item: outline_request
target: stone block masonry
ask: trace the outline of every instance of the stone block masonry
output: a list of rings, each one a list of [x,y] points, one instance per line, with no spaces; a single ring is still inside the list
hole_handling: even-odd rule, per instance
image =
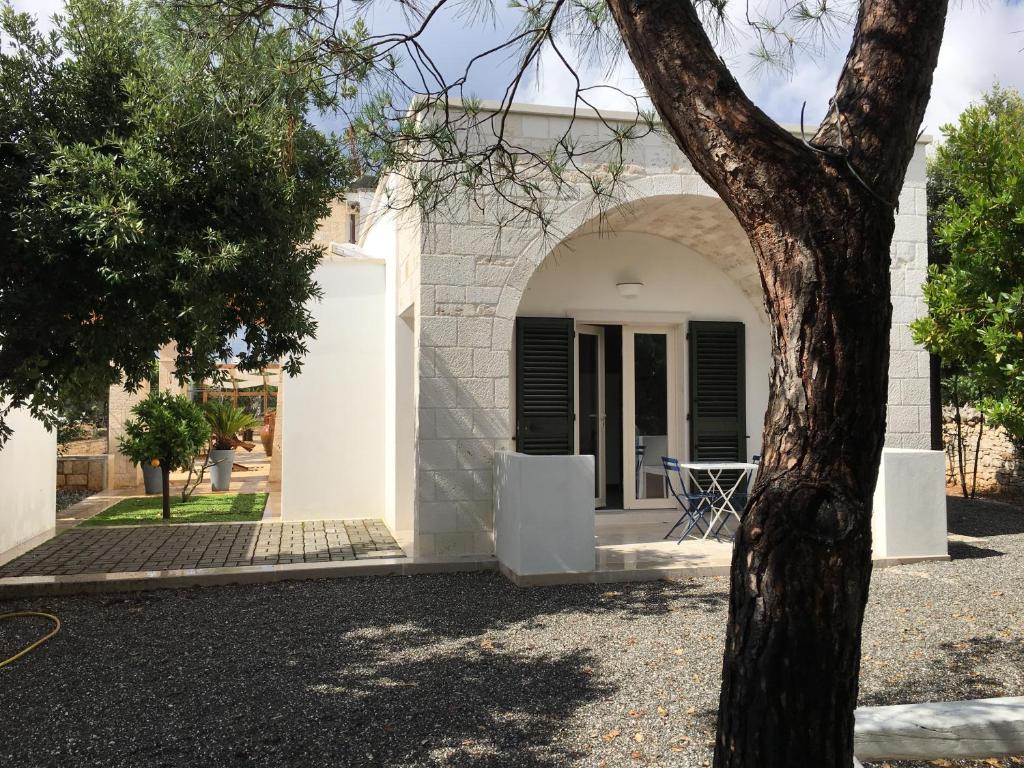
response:
[[[980,446],[977,440],[981,425],[980,412],[967,406],[961,413],[962,423],[961,428],[964,441],[964,457],[967,487],[969,492],[973,483],[975,455],[978,459],[977,482],[977,493],[984,495],[1004,496],[1015,499],[1024,499],[1024,461],[1019,450],[1013,443],[1005,429],[986,424],[982,430]],[[945,407],[943,413],[943,433],[946,456],[946,485],[959,488],[960,481],[956,442],[956,427],[953,408]]]
[[[87,456],[64,456],[58,458],[57,465],[56,488],[61,489],[86,490],[95,492],[103,490],[106,486],[108,455],[89,455]]]

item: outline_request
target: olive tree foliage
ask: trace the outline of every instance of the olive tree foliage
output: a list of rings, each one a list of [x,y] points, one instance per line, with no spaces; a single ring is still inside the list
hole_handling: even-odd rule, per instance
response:
[[[960,375],[967,398],[981,409],[992,424],[1005,427],[1018,443],[1024,441],[1024,260],[1020,257],[1024,250],[1024,101],[1018,91],[995,87],[961,115],[957,124],[942,127],[945,138],[929,168],[933,244],[939,256],[929,272],[924,294],[930,314],[913,325],[916,340],[941,358],[947,375]]]
[[[271,16],[301,44],[322,73],[332,93],[341,97],[354,79],[364,85],[357,99],[338,99],[340,121],[347,125],[361,163],[373,175],[389,174],[399,182],[385,189],[386,203],[394,209],[414,208],[434,220],[458,216],[468,203],[499,227],[529,221],[550,237],[568,235],[552,230],[552,202],[586,199],[598,217],[620,202],[630,177],[629,150],[636,142],[661,130],[658,116],[645,95],[605,81],[625,55],[622,37],[604,0],[510,0],[508,7],[518,14],[518,24],[495,45],[468,50],[457,72],[441,66],[426,36],[446,23],[486,27],[499,11],[494,0],[228,0],[169,0],[218,21],[226,34],[253,18]],[[693,1],[710,36],[723,51],[740,52],[750,69],[791,71],[801,59],[816,57],[832,44],[853,16],[854,0],[809,0],[796,2],[730,3],[726,0]],[[560,135],[541,146],[520,141],[507,130],[512,105],[523,98],[532,79],[540,75],[542,62],[570,75],[572,114]],[[495,71],[508,74],[496,107],[474,93],[474,80]],[[580,139],[578,119],[583,111],[600,119],[603,132]],[[371,22],[374,10],[402,11],[391,25]],[[612,97],[622,105],[613,112],[605,106]]]
[[[915,339],[942,360],[944,400],[954,407],[961,488],[968,495],[964,463],[965,448],[960,427],[961,408],[968,403],[979,409],[983,425],[1003,426],[1019,450],[1024,444],[1024,223],[1024,101],[1019,92],[997,86],[961,114],[957,124],[943,126],[944,140],[929,167],[929,204],[932,233],[933,264],[924,291],[929,314],[912,325]]]
[[[251,370],[279,360],[294,374],[316,326],[304,304],[319,293],[311,274],[322,252],[309,241],[350,175],[341,139],[317,131],[306,114],[330,108],[336,101],[316,69],[304,64],[303,44],[254,14],[238,25],[232,37],[213,39],[195,14],[129,0],[70,0],[50,32],[41,32],[30,15],[16,13],[6,1],[0,7],[0,409],[0,445],[10,432],[4,416],[21,405],[52,425],[61,400],[101,396],[116,381],[133,388],[148,375],[155,350],[169,342],[177,343],[177,375],[200,380],[214,373],[218,362],[231,358],[233,338],[244,343],[238,366]]]

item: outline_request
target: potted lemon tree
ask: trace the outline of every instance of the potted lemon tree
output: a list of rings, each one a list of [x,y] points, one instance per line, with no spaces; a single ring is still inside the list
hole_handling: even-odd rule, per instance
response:
[[[133,417],[124,424],[124,434],[119,441],[120,451],[136,464],[159,468],[161,478],[163,519],[170,519],[170,472],[191,468],[196,457],[208,444],[210,437],[210,427],[201,408],[182,395],[172,395],[166,392],[154,391],[132,408]]]
[[[239,439],[237,435],[258,425],[259,421],[244,410],[224,400],[216,399],[207,403],[205,407],[205,415],[212,434],[209,455],[209,463],[212,491],[229,491],[236,449],[239,445],[250,451],[252,446]]]

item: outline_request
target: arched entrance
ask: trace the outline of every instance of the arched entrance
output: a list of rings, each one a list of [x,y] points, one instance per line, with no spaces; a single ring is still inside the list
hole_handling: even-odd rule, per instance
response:
[[[661,456],[746,461],[759,449],[762,418],[767,404],[770,341],[760,301],[760,284],[746,236],[720,200],[698,195],[663,195],[636,201],[613,210],[602,223],[591,219],[553,249],[529,275],[516,308],[516,333],[512,344],[509,417],[515,449],[527,453],[575,453],[595,456],[595,504],[598,508],[661,509],[673,506],[662,471]]]

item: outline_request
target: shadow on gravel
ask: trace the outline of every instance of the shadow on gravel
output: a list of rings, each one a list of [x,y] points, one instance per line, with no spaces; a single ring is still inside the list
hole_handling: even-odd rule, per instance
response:
[[[64,622],[64,632],[23,664],[0,671],[0,761],[6,765],[175,766],[423,766],[556,768],[584,760],[565,726],[581,710],[615,694],[615,688],[602,680],[598,661],[579,639],[586,633],[591,642],[604,614],[621,622],[680,610],[719,612],[727,597],[690,582],[560,588],[517,589],[498,575],[358,579],[144,593],[133,597],[82,597],[46,601]],[[525,632],[557,618],[559,634]]]
[[[952,541],[948,543],[948,551],[951,560],[972,559],[977,559],[1002,556],[1006,553],[993,549],[957,541]]]
[[[1003,501],[987,499],[966,499],[954,496],[947,496],[947,525],[950,533],[978,537],[1009,535],[1024,533],[1024,506]]]
[[[939,646],[943,654],[930,665],[926,674],[890,683],[883,692],[864,695],[859,705],[870,706],[886,704],[985,698],[1007,695],[1004,678],[989,671],[1016,667],[1024,669],[1024,646],[1017,640],[987,636],[961,641],[944,643]]]

